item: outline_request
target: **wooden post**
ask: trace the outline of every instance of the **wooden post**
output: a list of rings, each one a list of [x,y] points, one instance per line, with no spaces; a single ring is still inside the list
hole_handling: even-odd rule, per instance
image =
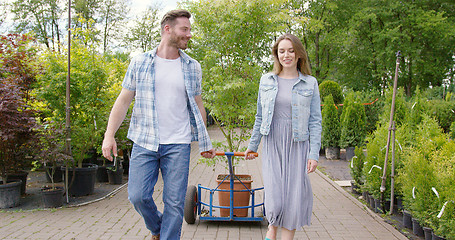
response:
[[[393,88],[393,92],[391,108],[389,124],[388,135],[386,149],[385,159],[384,163],[382,181],[380,189],[381,195],[381,200],[384,204],[384,195],[386,188],[386,182],[387,166],[389,151],[393,121],[394,114],[395,108],[395,103],[397,87],[397,80],[399,65],[399,59],[401,55],[400,51],[399,50],[396,54],[396,66],[394,80]]]
[[[72,156],[71,149],[71,133],[70,110],[70,81],[71,49],[71,0],[69,0],[68,11],[68,65],[67,69],[66,90],[66,153],[70,156]],[[65,183],[66,199],[67,203],[69,202],[68,181],[68,173],[69,169],[68,164],[65,169]]]

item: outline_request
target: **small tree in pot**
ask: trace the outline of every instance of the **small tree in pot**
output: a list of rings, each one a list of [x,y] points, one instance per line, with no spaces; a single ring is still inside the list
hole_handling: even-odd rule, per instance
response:
[[[70,161],[73,159],[65,151],[65,141],[64,139],[65,135],[64,128],[56,123],[44,123],[39,131],[40,148],[37,154],[38,159],[46,168],[46,173],[51,181],[51,185],[50,189],[55,189],[55,173],[60,166],[58,164],[66,161]]]
[[[58,163],[70,161],[73,159],[65,151],[65,141],[64,143],[65,135],[64,128],[56,123],[44,123],[39,131],[40,148],[38,150],[37,156],[39,160],[45,167],[47,176],[51,183],[51,186],[44,186],[41,188],[41,192],[44,204],[45,207],[52,208],[63,206],[63,187],[55,185],[55,181],[56,171],[61,171]]]
[[[364,107],[360,102],[356,102],[355,98],[354,93],[350,93],[346,98],[343,105],[343,112],[341,118],[341,133],[340,146],[346,149],[346,160],[350,160],[354,155],[354,148],[357,146],[363,146],[365,141],[366,133],[366,128],[365,121],[366,117]]]
[[[331,94],[330,94],[324,98],[324,105],[322,111],[322,146],[326,148],[325,150],[326,158],[330,160],[339,159],[340,153],[339,143],[340,139],[340,129],[341,127],[337,109],[334,102]]]

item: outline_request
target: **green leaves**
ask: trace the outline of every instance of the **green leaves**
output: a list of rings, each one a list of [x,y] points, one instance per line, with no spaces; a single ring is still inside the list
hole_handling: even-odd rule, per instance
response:
[[[100,147],[106,127],[110,109],[112,106],[121,87],[119,85],[126,71],[126,64],[114,59],[109,62],[102,55],[94,53],[93,50],[75,41],[72,46],[71,77],[71,105],[72,151],[74,159],[81,164],[88,150]],[[65,103],[67,68],[66,56],[55,52],[49,52],[42,56],[42,61],[45,62],[45,69],[44,74],[40,75],[38,84],[37,97],[46,104],[48,111],[45,113],[48,118],[56,122],[64,122],[66,114],[66,105]]]
[[[332,94],[330,94],[324,98],[324,105],[322,109],[322,147],[339,147],[340,145],[341,124],[337,109],[333,100]]]

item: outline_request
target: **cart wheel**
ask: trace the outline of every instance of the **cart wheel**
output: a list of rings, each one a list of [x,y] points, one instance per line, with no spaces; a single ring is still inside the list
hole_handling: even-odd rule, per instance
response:
[[[189,224],[194,224],[196,219],[197,209],[197,200],[198,202],[197,193],[197,188],[193,185],[189,185],[191,186],[188,186],[185,198],[184,213],[184,217],[185,221]]]

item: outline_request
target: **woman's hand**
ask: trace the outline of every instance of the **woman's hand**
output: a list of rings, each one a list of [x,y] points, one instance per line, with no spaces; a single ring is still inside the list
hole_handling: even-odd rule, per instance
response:
[[[308,161],[307,167],[308,173],[311,173],[315,171],[317,167],[318,163],[316,160],[310,159]]]
[[[248,160],[254,159],[257,157],[254,155],[250,153],[255,153],[249,149],[248,148],[245,152],[245,159]]]

